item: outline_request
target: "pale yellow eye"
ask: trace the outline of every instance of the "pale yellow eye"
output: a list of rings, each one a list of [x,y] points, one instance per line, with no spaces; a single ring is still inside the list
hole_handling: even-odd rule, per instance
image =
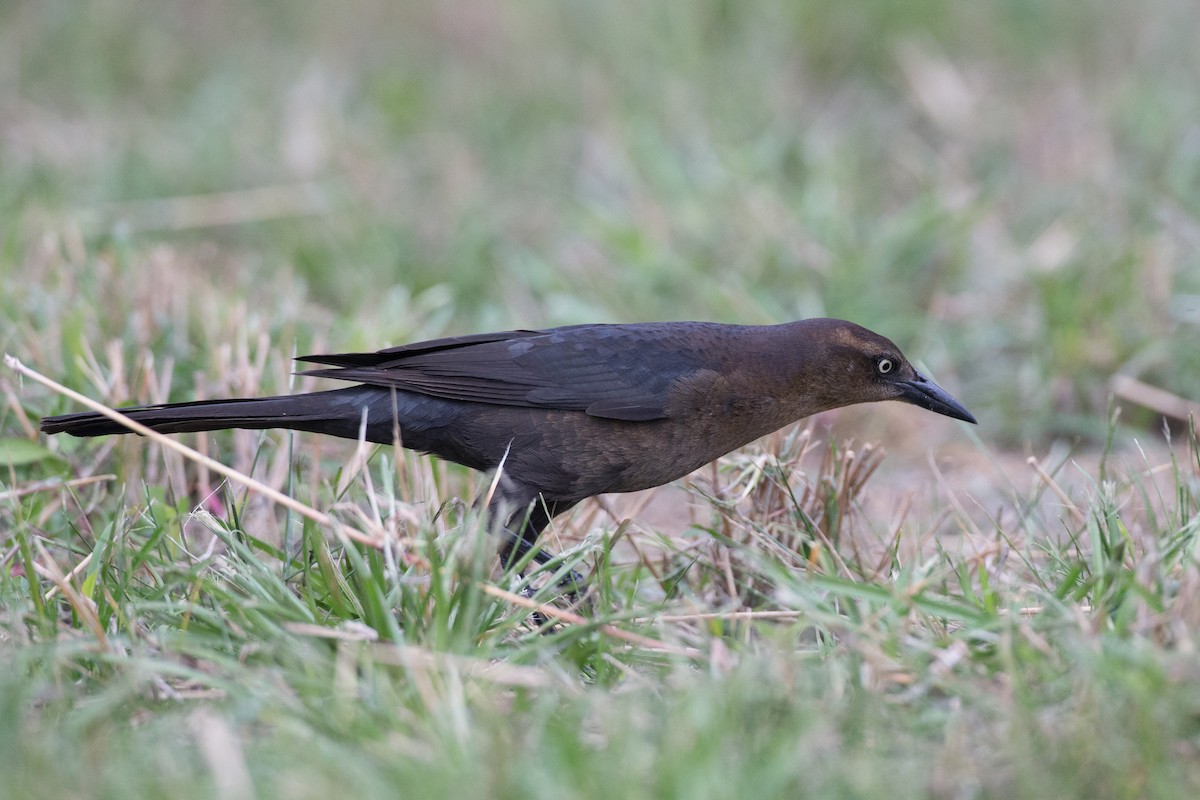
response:
[[[894,369],[894,363],[891,358],[884,357],[877,360],[877,370],[879,374],[884,375],[888,374]]]

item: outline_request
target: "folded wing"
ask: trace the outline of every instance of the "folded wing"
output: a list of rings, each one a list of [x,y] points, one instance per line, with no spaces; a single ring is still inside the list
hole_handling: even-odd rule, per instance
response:
[[[593,416],[626,421],[647,421],[666,417],[670,387],[703,367],[699,353],[689,347],[691,323],[663,323],[639,325],[582,325],[538,331],[521,330],[435,340],[368,353],[305,356],[298,360],[331,366],[302,373],[463,401],[532,408],[583,411]]]

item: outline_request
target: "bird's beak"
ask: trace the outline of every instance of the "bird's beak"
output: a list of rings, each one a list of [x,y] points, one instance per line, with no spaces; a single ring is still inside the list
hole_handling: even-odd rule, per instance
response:
[[[973,415],[947,392],[935,383],[917,372],[913,380],[900,382],[901,394],[897,399],[913,404],[931,411],[974,424],[977,422]]]

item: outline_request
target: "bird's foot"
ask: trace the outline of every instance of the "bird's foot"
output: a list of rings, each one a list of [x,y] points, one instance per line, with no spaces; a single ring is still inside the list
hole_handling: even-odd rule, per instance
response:
[[[570,569],[557,580],[557,587],[563,595],[573,599],[587,590],[586,580],[575,569]],[[539,551],[533,555],[533,561],[551,573],[550,563],[557,557],[552,554]],[[558,574],[556,569],[553,574]]]
[[[584,577],[572,568],[561,574],[561,566],[554,570],[553,563],[558,557],[552,554],[537,550],[529,559],[540,567],[535,572],[534,579],[542,575],[548,578],[556,578],[554,585],[556,591],[552,598],[547,598],[544,590],[549,583],[531,581],[526,583],[519,592],[521,596],[531,600],[540,600],[544,602],[557,601],[566,606],[566,610],[588,614],[591,607],[591,593]],[[540,628],[547,628],[554,620],[539,611],[534,611],[530,618],[534,625]]]

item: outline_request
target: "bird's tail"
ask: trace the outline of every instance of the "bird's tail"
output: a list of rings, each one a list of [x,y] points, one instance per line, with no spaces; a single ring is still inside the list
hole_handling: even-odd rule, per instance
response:
[[[288,396],[202,401],[118,409],[121,413],[154,430],[163,433],[197,432],[230,429],[257,429],[280,428],[327,432],[336,435],[355,437],[360,422],[352,407],[361,408],[364,396],[357,386],[352,388]],[[40,428],[46,434],[68,433],[74,436],[85,437],[130,433],[130,429],[99,413],[87,412],[42,418]]]

